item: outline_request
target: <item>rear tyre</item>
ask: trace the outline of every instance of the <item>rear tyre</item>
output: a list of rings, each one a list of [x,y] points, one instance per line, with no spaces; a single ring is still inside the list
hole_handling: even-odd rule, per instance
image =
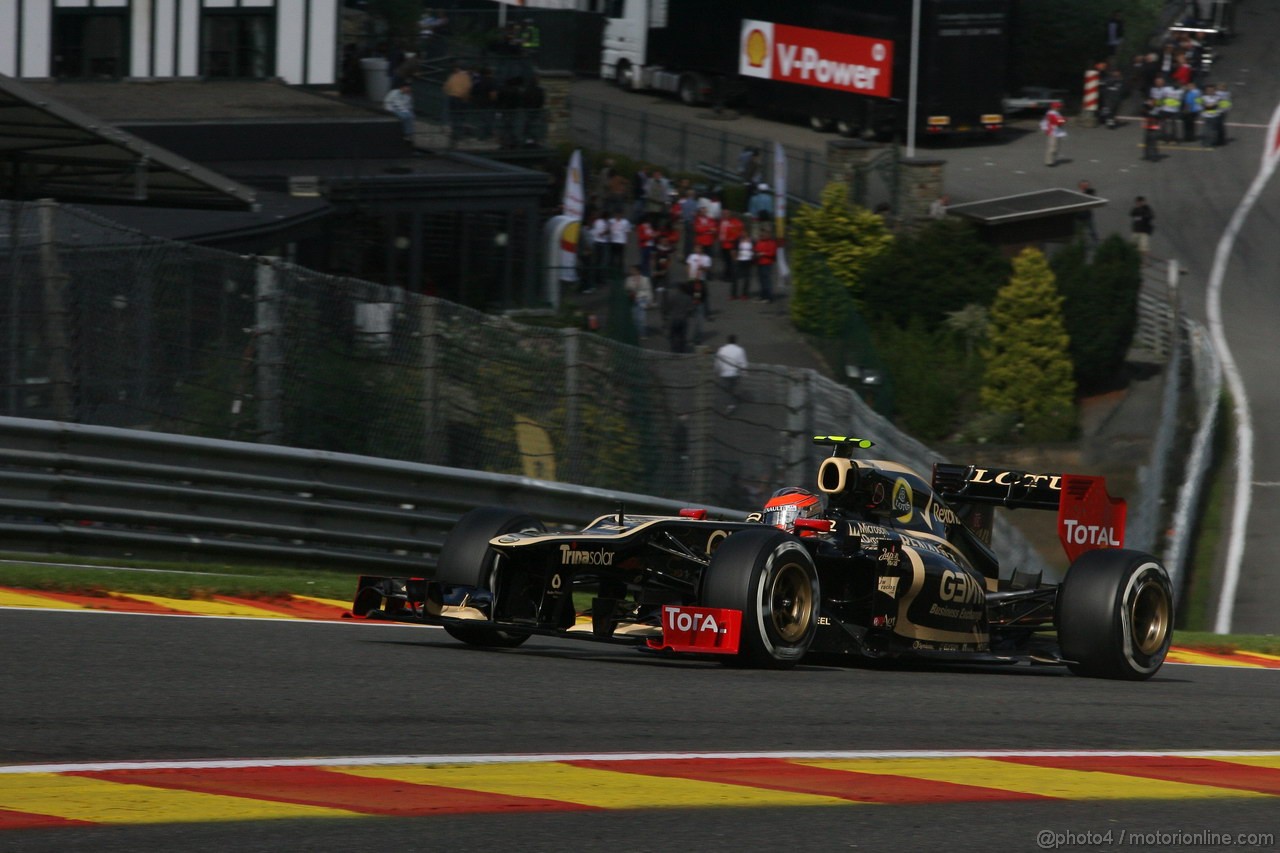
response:
[[[1057,623],[1060,651],[1072,672],[1083,676],[1131,680],[1144,680],[1151,677],[1163,664],[1170,644],[1173,624],[1173,600],[1171,584],[1165,568],[1151,555],[1139,551],[1105,549],[1086,552],[1071,565],[1059,590],[1057,602]]]
[[[527,514],[499,507],[480,507],[467,512],[448,534],[440,552],[435,579],[440,585],[469,587],[496,595],[500,578],[501,556],[488,545],[493,537],[512,532],[539,532],[546,529],[541,523]],[[528,639],[529,634],[502,630],[483,624],[445,623],[444,630],[456,639],[475,646],[509,648],[518,646]]]
[[[700,604],[708,607],[736,609],[742,611],[742,628],[738,661],[753,666],[778,669],[792,668],[804,657],[816,633],[821,598],[818,575],[811,556],[798,539],[780,530],[770,528],[738,532],[727,538],[715,551],[703,577]]]

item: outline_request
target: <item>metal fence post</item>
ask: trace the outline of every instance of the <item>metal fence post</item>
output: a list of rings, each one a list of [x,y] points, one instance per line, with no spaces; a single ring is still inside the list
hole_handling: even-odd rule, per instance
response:
[[[283,366],[282,315],[280,300],[279,272],[275,265],[277,258],[260,257],[255,274],[255,296],[256,318],[255,340],[256,360],[256,389],[258,400],[258,441],[265,443],[278,443],[283,435],[281,384],[281,375]]]
[[[59,207],[54,199],[42,199],[36,202],[40,237],[40,263],[44,310],[44,324],[49,356],[48,367],[54,417],[58,420],[71,420],[72,411],[68,359],[67,315],[64,299],[67,275],[62,271],[57,252],[55,216]]]
[[[433,462],[443,455],[438,451],[444,447],[443,437],[438,433],[439,393],[439,364],[438,309],[437,300],[433,297],[421,297],[419,303],[420,362],[423,374],[422,387],[423,441],[420,454],[423,461]]]
[[[576,328],[566,328],[562,330],[564,350],[565,438],[565,447],[570,449],[566,464],[567,474],[565,478],[566,482],[576,482],[580,467],[572,449],[578,447],[580,427],[579,370],[579,340],[580,330]]]
[[[715,382],[714,357],[706,347],[699,347],[699,364],[695,375],[699,378],[693,389],[693,424],[690,433],[690,482],[692,497],[701,502],[709,501],[710,450],[711,415],[713,410]]]

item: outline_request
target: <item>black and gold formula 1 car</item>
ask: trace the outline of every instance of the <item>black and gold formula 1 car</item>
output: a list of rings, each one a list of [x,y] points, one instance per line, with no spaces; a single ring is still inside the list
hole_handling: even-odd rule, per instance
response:
[[[1123,549],[1125,503],[1108,495],[1102,478],[936,463],[930,482],[898,463],[852,458],[871,441],[841,436],[818,436],[814,441],[834,448],[818,469],[816,495],[801,489],[784,489],[760,512],[741,520],[711,519],[705,509],[686,509],[676,516],[633,515],[620,508],[573,532],[548,532],[536,518],[504,508],[476,508],[462,517],[444,542],[433,579],[361,577],[352,611],[354,616],[436,623],[460,641],[479,646],[515,647],[534,634],[628,644],[675,654],[710,655],[753,666],[788,669],[812,654],[976,663],[1063,664],[1079,675],[1136,680],[1150,678],[1162,665],[1171,639],[1173,602],[1170,580],[1159,560],[1146,553]],[[1044,583],[1039,573],[1002,572],[989,543],[995,506],[1056,510],[1059,534],[1071,563],[1061,584]]]

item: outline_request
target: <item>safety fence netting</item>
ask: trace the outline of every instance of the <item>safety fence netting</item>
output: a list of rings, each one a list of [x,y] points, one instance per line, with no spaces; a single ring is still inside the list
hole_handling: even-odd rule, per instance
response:
[[[0,304],[4,390],[0,405],[5,414],[351,453],[517,475],[746,509],[782,485],[811,485],[816,464],[827,451],[811,444],[813,434],[839,431],[867,436],[879,444],[878,455],[905,460],[927,472],[933,456],[870,409],[851,389],[810,370],[756,364],[730,389],[717,378],[711,353],[673,354],[625,345],[594,332],[551,325],[552,317],[519,321],[396,288],[317,273],[286,262],[147,238],[73,207],[34,204],[0,206],[6,284]]]

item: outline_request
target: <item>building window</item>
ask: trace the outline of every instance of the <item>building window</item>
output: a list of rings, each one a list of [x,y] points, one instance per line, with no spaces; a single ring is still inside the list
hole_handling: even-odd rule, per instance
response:
[[[263,79],[274,75],[274,46],[275,28],[273,15],[206,12],[202,19],[202,33],[201,72],[205,78],[240,78]]]
[[[54,14],[52,39],[53,49],[52,68],[54,76],[60,78],[119,78],[127,75],[127,17],[122,13],[105,13],[90,11],[57,9]]]

